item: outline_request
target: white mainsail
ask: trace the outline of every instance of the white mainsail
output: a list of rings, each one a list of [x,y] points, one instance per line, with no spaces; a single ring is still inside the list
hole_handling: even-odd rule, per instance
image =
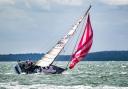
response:
[[[67,34],[68,35],[66,35],[61,39],[60,39],[56,45],[47,53],[38,61],[37,61],[36,65],[39,66],[44,67],[48,66],[53,63],[53,62],[55,59],[59,54],[62,50],[71,37],[72,35],[73,37],[73,35],[76,31],[76,30],[81,22],[82,22],[83,19],[87,14],[91,7],[92,6],[90,6],[86,13],[85,12],[84,16],[81,17],[77,22],[71,29]]]

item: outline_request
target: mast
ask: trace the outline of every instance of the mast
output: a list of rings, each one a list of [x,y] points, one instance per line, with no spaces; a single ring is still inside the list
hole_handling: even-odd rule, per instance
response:
[[[77,22],[71,29],[67,34],[68,35],[66,35],[58,41],[56,45],[47,53],[38,61],[37,61],[36,65],[38,66],[45,67],[51,65],[54,61],[56,57],[57,57],[64,47],[69,40],[74,34],[75,33],[77,28],[78,28],[79,25],[82,21],[89,11],[91,7],[91,5],[90,5],[86,12]]]

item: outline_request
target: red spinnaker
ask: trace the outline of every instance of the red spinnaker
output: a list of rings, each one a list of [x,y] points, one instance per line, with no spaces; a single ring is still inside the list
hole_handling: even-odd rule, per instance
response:
[[[71,63],[70,61],[69,67],[70,69],[74,68],[75,65],[85,57],[88,53],[92,45],[93,39],[93,31],[91,26],[90,17],[88,14],[87,22],[82,36],[76,48],[76,49],[75,53],[72,54]]]

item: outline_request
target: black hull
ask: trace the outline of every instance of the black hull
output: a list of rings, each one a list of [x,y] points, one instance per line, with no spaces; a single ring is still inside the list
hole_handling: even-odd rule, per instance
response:
[[[33,71],[29,71],[21,66],[22,65],[17,64],[14,68],[17,74],[23,74],[21,73],[30,74],[38,73],[51,74],[62,74],[65,70],[66,72],[66,69],[53,65],[52,66],[55,71],[55,72],[48,71],[44,71],[41,69],[39,68],[41,67],[36,67],[33,69],[28,69]]]
[[[15,68],[15,72],[18,74],[21,74],[22,73],[21,69],[18,64],[13,68]]]
[[[56,72],[52,74],[62,74],[65,70],[66,72],[66,69],[59,67],[53,65],[53,67],[56,71]]]

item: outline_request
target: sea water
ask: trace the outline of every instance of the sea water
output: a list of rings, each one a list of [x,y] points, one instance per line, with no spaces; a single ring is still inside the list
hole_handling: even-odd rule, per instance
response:
[[[43,74],[23,74],[19,75],[15,73],[14,68],[16,62],[0,62],[0,89],[128,89],[128,63],[127,61],[123,62],[122,61],[114,62],[107,61],[103,62],[102,61],[94,62],[95,61],[91,62],[85,61],[84,62],[80,62],[80,63],[76,65],[74,69],[65,71],[63,74],[51,74],[47,75]],[[67,63],[68,62],[56,62],[56,65],[58,65],[62,67],[65,67]]]

